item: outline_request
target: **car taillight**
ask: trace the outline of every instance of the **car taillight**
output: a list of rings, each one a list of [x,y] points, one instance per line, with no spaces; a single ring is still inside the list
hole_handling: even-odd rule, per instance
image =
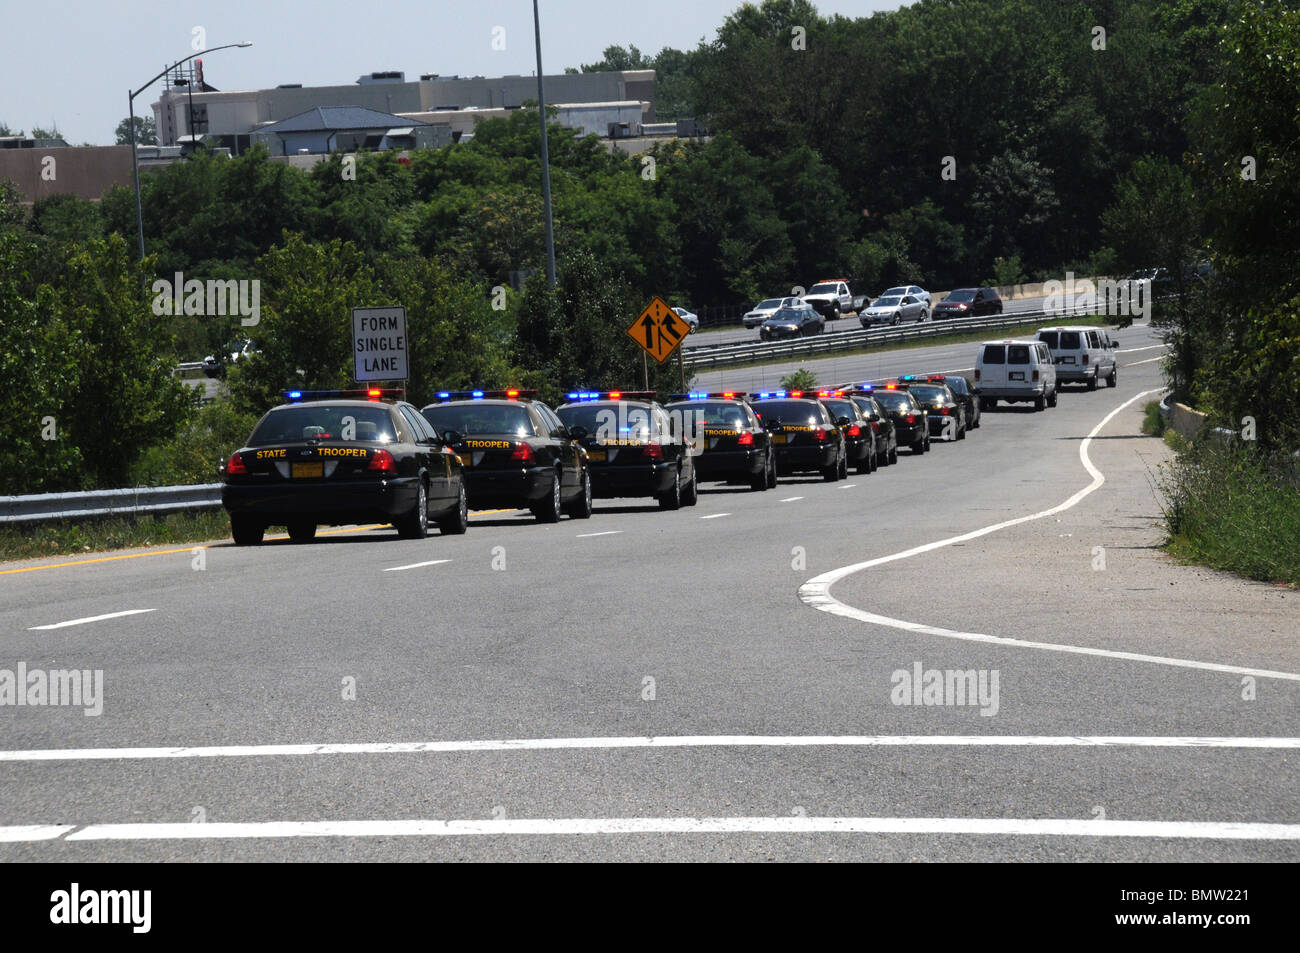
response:
[[[396,468],[395,461],[391,453],[384,448],[374,451],[366,470],[384,473],[396,473]]]
[[[860,425],[854,424],[848,428],[848,436],[853,437],[859,437],[861,433]]]
[[[1039,381],[1039,371],[1035,369],[1032,373],[1031,380],[1034,381]]]
[[[654,459],[662,459],[663,453],[661,445],[656,442],[650,442],[645,445],[643,449],[643,456]]]
[[[981,373],[978,367],[975,371],[974,379],[978,382],[981,378]]]
[[[1086,352],[1082,356],[1082,363],[1085,365],[1089,363],[1089,356]]]
[[[229,459],[226,466],[226,475],[246,475],[249,471],[247,466],[239,453],[234,453]]]
[[[947,406],[941,407],[941,414],[945,416],[950,416],[950,410]]]
[[[737,439],[737,444],[740,446],[751,446],[754,442],[754,438],[752,433],[748,431],[740,433]]]
[[[519,443],[513,450],[510,457],[511,462],[525,464],[532,463],[535,457],[533,449],[528,443]]]
[[[916,415],[912,414],[908,414],[903,418],[904,422],[910,425],[916,423]]]
[[[874,433],[880,433],[879,421],[871,421],[871,427]]]
[[[828,435],[825,428],[819,428],[815,434],[816,439],[820,442],[824,442],[828,439]]]

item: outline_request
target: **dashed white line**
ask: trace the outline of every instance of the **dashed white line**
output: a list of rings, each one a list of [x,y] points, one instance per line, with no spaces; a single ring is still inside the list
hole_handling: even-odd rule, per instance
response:
[[[837,487],[837,489],[844,490],[851,489],[857,486],[857,484],[842,484]]]
[[[158,610],[152,609],[133,609],[89,617],[80,618],[52,624],[29,627],[29,631],[58,629],[122,617],[152,612]]]
[[[700,517],[700,519],[714,519],[729,516],[733,514],[727,513],[721,513],[711,514]]]
[[[812,834],[951,834],[1000,836],[1130,838],[1204,840],[1300,841],[1300,824],[1186,821],[1106,820],[1065,818],[853,817],[637,817],[444,820],[440,819],[162,823],[89,824],[66,835],[65,841],[185,840],[303,838],[519,836],[669,834]],[[41,837],[36,828],[22,828],[25,840],[50,840],[58,836],[50,826]],[[0,840],[10,829],[0,828]]]
[[[1165,344],[1160,344],[1156,345],[1146,346],[1133,348],[1117,349],[1115,353],[1130,353],[1154,349],[1164,349],[1169,346]]]
[[[1153,362],[1167,359],[1163,356],[1159,356],[1153,358],[1145,359],[1140,361],[1127,363],[1127,364],[1121,366],[1130,367]]]
[[[802,496],[792,496],[794,497],[785,498],[778,501],[783,503],[787,502],[791,502],[798,501],[805,498]]]
[[[624,531],[605,531],[601,532],[581,534],[577,534],[576,538],[591,538],[595,537],[620,534]]]
[[[1091,441],[1113,418],[1130,405],[1159,390],[1148,390],[1135,395],[1109,412],[1090,432],[1079,445],[1080,461],[1093,479],[1089,484],[1055,507],[988,526],[961,535],[939,540],[897,553],[835,569],[812,578],[802,585],[798,595],[805,603],[819,610],[864,622],[918,633],[968,641],[1150,663],[1198,670],[1300,681],[1300,674],[1081,646],[1033,641],[969,632],[961,632],[871,613],[843,603],[829,594],[831,586],[845,577],[869,568],[970,540],[1010,527],[1060,513],[1073,507],[1105,483],[1105,477],[1093,464],[1088,454]]]
[[[381,571],[387,572],[408,570],[447,563],[451,561],[447,559],[442,559],[438,560],[433,560],[400,566],[387,568]]]
[[[922,735],[685,735],[677,736],[613,736],[397,742],[378,742],[66,749],[35,749],[0,751],[0,762],[92,761],[182,759],[225,757],[298,757],[339,755],[426,754],[496,751],[597,750],[690,748],[807,747],[1042,747],[1265,749],[1300,750],[1300,737],[1240,736]]]

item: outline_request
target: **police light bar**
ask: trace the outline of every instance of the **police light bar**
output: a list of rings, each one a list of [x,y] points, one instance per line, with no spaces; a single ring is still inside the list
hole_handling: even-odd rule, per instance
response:
[[[675,401],[684,400],[725,399],[723,400],[742,399],[748,396],[748,392],[740,391],[727,391],[725,392],[701,392],[677,393],[669,395],[669,400]]]
[[[566,394],[566,398],[571,401],[617,400],[655,400],[659,397],[657,392],[649,391],[624,391],[615,390],[603,392],[593,391],[571,392]]]
[[[282,395],[287,401],[292,402],[333,399],[363,399],[374,401],[404,399],[404,388],[368,388],[363,389],[329,390],[304,390],[296,389],[283,391]]]
[[[787,392],[783,390],[767,392],[761,392],[756,396],[760,400],[775,398],[784,398],[787,396]]]
[[[818,399],[835,398],[844,397],[844,390],[820,390],[817,395]]]
[[[442,391],[435,392],[434,399],[440,401],[488,399],[500,399],[513,400],[521,398],[532,398],[539,392],[534,389],[516,389],[512,388],[501,390]]]

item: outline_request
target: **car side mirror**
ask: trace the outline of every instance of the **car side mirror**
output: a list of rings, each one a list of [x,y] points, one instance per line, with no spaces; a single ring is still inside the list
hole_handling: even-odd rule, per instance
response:
[[[782,429],[782,423],[780,418],[771,418],[764,422],[764,428],[772,433]]]
[[[849,426],[851,422],[849,416],[840,416],[835,419],[836,425],[840,427],[845,427]]]
[[[574,440],[580,440],[586,437],[589,434],[586,427],[579,425],[575,425],[567,431],[569,437]]]
[[[444,430],[442,433],[442,441],[446,444],[453,444],[461,440],[463,435],[454,430]]]

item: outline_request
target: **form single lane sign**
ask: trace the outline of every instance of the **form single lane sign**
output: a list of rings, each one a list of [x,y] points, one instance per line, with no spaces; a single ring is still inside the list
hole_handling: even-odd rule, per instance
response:
[[[352,312],[354,340],[355,378],[358,382],[383,381],[404,381],[408,380],[406,313],[404,307],[373,307],[369,308],[354,308]]]

